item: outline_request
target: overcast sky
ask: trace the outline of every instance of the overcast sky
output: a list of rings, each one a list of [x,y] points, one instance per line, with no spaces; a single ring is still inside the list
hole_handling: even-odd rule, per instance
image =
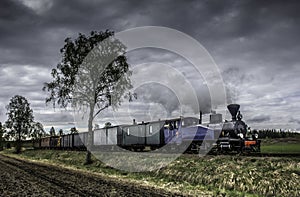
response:
[[[50,106],[46,107],[45,102],[46,93],[42,91],[43,83],[51,81],[50,70],[54,68],[61,58],[59,51],[63,44],[66,37],[76,38],[79,32],[87,33],[93,30],[99,31],[109,29],[117,32],[131,28],[142,26],[163,26],[178,30],[194,38],[205,47],[215,61],[219,68],[229,93],[227,103],[234,102],[241,104],[241,111],[248,124],[255,128],[277,128],[300,129],[300,77],[300,11],[300,1],[261,1],[257,0],[241,1],[176,1],[172,0],[156,1],[111,1],[79,0],[75,1],[33,0],[0,0],[0,7],[0,121],[4,122],[6,118],[6,107],[11,97],[17,94],[24,96],[28,99],[34,112],[35,120],[43,123],[46,129],[53,125],[57,130],[61,128],[68,129],[73,125],[74,120],[71,114],[54,110]],[[183,75],[189,79],[194,87],[199,80],[199,86],[195,88],[201,107],[209,111],[209,96],[207,88],[201,83],[202,79],[194,79],[193,72],[186,61],[174,54],[158,50],[142,50],[128,54],[131,65],[151,62],[160,62],[182,70]],[[145,93],[136,103],[131,111],[133,117],[139,117],[142,109],[151,112],[151,116],[176,116],[181,114],[176,107],[177,100],[167,100],[161,96],[152,96],[157,92],[162,92],[167,95],[173,95],[172,91],[156,84],[148,88],[136,90]],[[102,116],[107,117],[108,112]]]

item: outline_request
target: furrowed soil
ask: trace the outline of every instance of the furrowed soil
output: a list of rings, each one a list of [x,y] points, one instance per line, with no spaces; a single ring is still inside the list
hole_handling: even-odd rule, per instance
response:
[[[114,163],[114,166],[132,166],[141,159],[138,157],[131,158],[122,152],[105,152],[100,154],[113,159],[104,161],[97,160],[93,155],[93,164],[89,165],[82,165],[85,158],[85,152],[81,151],[39,150],[27,150],[18,155],[12,154],[12,150],[6,150],[1,153],[19,159],[30,160],[37,164],[45,163],[46,166],[51,165],[62,166],[62,168],[53,168],[62,171],[66,168],[81,172],[82,175],[73,175],[76,176],[91,176],[89,174],[99,175],[101,180],[112,180],[112,183],[121,183],[117,185],[111,184],[117,192],[116,196],[124,195],[128,196],[139,195],[143,196],[156,195],[162,195],[173,196],[177,195],[192,196],[274,196],[300,197],[300,157],[263,157],[231,155],[208,155],[204,157],[200,157],[196,155],[182,155],[178,158],[167,165],[163,167],[149,171],[139,172],[128,172],[112,168],[110,164]],[[52,174],[52,167],[47,167],[51,172],[41,171],[47,176],[53,178],[55,183],[64,183],[69,187],[63,187],[62,191],[67,191],[77,185],[77,183],[71,184],[71,180],[77,180],[82,178],[74,178],[68,179],[67,175],[61,175],[58,173]],[[78,185],[87,189],[78,189],[87,196],[92,193],[85,193],[85,191],[99,192],[99,190],[92,190],[93,184],[86,186],[79,180]],[[152,154],[148,162],[153,162]],[[51,185],[51,183],[46,178],[46,183]],[[107,195],[115,195],[115,193],[108,193]],[[72,176],[73,171],[67,173]],[[139,191],[146,191],[143,194]],[[155,160],[155,164],[160,160]],[[17,167],[22,170],[22,166]],[[39,172],[39,167],[35,172]],[[147,165],[142,167],[146,169]],[[83,179],[84,183],[88,181]],[[148,161],[146,157],[145,162]]]
[[[127,184],[123,182],[109,178],[96,175],[54,166],[35,163],[5,156],[0,154],[0,196],[163,196],[180,195],[178,194],[170,193],[162,190],[130,184]]]

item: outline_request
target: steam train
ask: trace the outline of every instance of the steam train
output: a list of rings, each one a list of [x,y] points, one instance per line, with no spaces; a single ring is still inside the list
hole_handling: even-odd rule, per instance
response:
[[[260,152],[260,141],[257,134],[250,134],[248,127],[242,120],[242,116],[239,110],[240,105],[232,104],[227,106],[232,116],[233,120],[222,122],[222,114],[210,114],[210,122],[207,126],[202,124],[202,114],[199,119],[194,117],[181,117],[173,119],[162,120],[147,122],[137,123],[133,120],[133,124],[113,126],[93,130],[92,136],[92,144],[88,147],[93,150],[118,150],[141,151],[149,151],[154,150],[158,151],[179,152],[188,152],[199,153],[200,150],[206,153],[211,150],[215,150],[218,152]],[[35,148],[70,149],[85,150],[88,139],[88,132],[81,133],[47,137],[41,139],[33,145]]]

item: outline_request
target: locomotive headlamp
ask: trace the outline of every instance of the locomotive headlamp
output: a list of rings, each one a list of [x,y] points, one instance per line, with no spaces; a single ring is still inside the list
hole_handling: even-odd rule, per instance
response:
[[[241,133],[240,133],[237,135],[241,138],[244,138],[244,135]]]

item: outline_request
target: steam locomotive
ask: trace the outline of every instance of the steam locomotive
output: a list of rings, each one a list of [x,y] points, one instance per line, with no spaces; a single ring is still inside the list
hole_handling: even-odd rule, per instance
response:
[[[91,148],[96,150],[113,150],[148,151],[154,150],[158,151],[179,152],[192,152],[197,153],[202,150],[206,153],[214,147],[218,152],[260,152],[260,141],[257,134],[250,134],[248,127],[242,120],[242,116],[239,110],[240,105],[232,104],[227,107],[232,116],[233,120],[222,122],[222,114],[212,114],[210,117],[210,123],[206,126],[202,124],[202,116],[200,112],[200,119],[193,117],[181,117],[173,119],[161,120],[148,122],[144,122],[137,124],[134,120],[132,124],[113,126],[93,130],[93,137]],[[88,132],[81,132],[83,133],[72,134],[42,138],[38,143],[35,143],[35,148],[77,149],[82,150],[86,149],[86,145],[88,140]],[[215,125],[222,125],[219,128]]]
[[[247,125],[242,119],[243,117],[239,110],[240,106],[241,105],[235,104],[231,104],[227,106],[227,107],[232,117],[232,121],[225,121],[223,124],[222,130],[220,134],[219,138],[217,142],[217,146],[218,152],[238,152],[236,153],[245,152],[260,152],[260,145],[261,141],[258,138],[258,133],[256,132],[251,132],[250,128]]]

